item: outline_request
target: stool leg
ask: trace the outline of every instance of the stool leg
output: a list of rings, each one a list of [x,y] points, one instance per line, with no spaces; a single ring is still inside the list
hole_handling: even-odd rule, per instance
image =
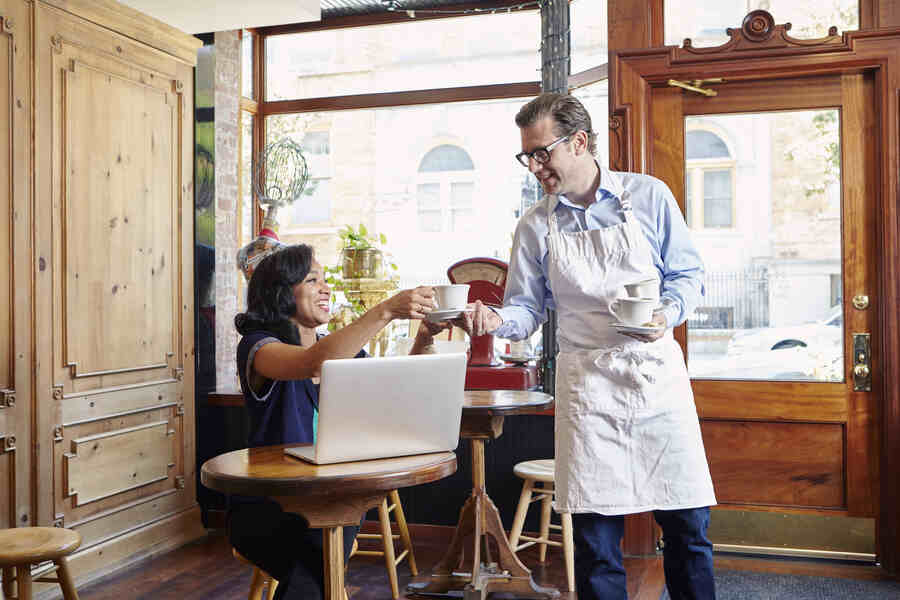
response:
[[[32,600],[32,579],[30,565],[16,565],[16,575],[17,593],[16,600]]]
[[[267,596],[267,600],[274,600],[276,590],[279,584],[278,581],[270,576]]]
[[[248,596],[248,600],[262,600],[262,596],[265,580],[260,569],[256,567],[253,567],[252,577]]]
[[[13,598],[14,582],[14,567],[2,567],[2,574],[3,579],[2,584],[2,598]]]
[[[412,546],[410,533],[398,492],[397,490],[392,490],[389,495],[391,502],[395,507],[395,518],[397,522],[402,543],[407,551],[407,561],[412,575],[416,576],[418,573]]]
[[[66,557],[60,557],[55,563],[57,567],[57,576],[63,595],[64,600],[78,600],[77,592],[68,565]]]
[[[523,487],[514,518],[509,540],[510,546],[514,554],[517,550],[518,542],[521,534],[527,512],[530,504],[534,482],[528,478],[523,482]]]
[[[383,542],[385,561],[391,589],[392,597],[395,600],[399,597],[399,591],[397,578],[393,540],[388,509],[387,499],[385,498],[379,506],[379,517],[381,528]]]
[[[573,534],[572,517],[571,513],[560,513],[563,539],[564,561],[566,570],[568,586],[568,591],[575,592],[574,559],[574,551]]]
[[[552,504],[552,493],[546,490],[544,497],[541,501],[540,533],[539,537],[544,540],[549,540],[549,529]],[[546,541],[540,544],[539,557],[539,561],[542,563],[546,562],[547,545]]]

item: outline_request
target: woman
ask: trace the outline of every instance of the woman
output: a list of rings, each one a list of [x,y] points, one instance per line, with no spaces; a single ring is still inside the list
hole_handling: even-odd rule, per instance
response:
[[[262,260],[252,275],[248,288],[247,311],[236,316],[235,325],[242,337],[237,350],[237,365],[250,423],[248,446],[314,442],[318,402],[317,378],[324,360],[366,356],[362,346],[394,319],[421,319],[434,308],[434,289],[425,287],[402,291],[372,308],[353,323],[321,339],[314,330],[329,321],[330,288],[325,281],[322,266],[314,259],[312,247],[300,244],[279,250]],[[311,529],[300,515],[283,512],[277,503],[264,499],[232,496],[229,508],[230,542],[242,555],[279,580],[275,600],[304,600],[323,597],[322,533],[320,529]],[[450,325],[423,321],[410,354],[420,353],[433,342],[433,336]],[[358,527],[346,527],[344,534],[345,556],[349,554]]]

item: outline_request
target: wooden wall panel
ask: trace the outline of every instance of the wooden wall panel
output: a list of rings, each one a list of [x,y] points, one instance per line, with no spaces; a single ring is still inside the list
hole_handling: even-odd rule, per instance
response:
[[[0,140],[0,163],[4,177],[0,181],[0,389],[14,388],[13,373],[14,340],[13,331],[13,312],[14,300],[12,296],[13,230],[12,212],[14,199],[13,154],[14,133],[12,123],[13,107],[15,106],[13,57],[15,40],[11,32],[0,30],[0,64],[4,65],[5,76],[0,76],[0,132],[4,132],[4,139]]]
[[[6,436],[5,429],[5,425],[2,421],[2,416],[0,416],[0,529],[8,528],[14,526],[15,518],[15,511],[12,509],[15,505],[15,466],[13,462],[14,453],[3,451]]]
[[[103,512],[80,521],[66,523],[66,527],[78,531],[82,536],[82,545],[87,547],[104,542],[118,535],[122,532],[141,527],[155,522],[168,515],[178,511],[182,503],[177,492],[173,490],[168,490],[145,499],[119,506],[111,510]]]
[[[81,424],[62,428],[62,434],[54,443],[55,518],[63,520],[66,524],[80,522],[97,517],[172,490],[182,490],[183,474],[183,462],[178,455],[184,428],[180,425],[182,418],[174,406],[134,412],[113,417],[85,422]],[[142,485],[126,485],[114,494],[87,503],[69,493],[68,480],[69,460],[67,456],[72,453],[73,442],[81,439],[139,430],[161,422],[167,422],[165,438],[155,438],[147,442],[143,449],[160,461],[165,457],[166,474],[155,479],[143,481]],[[131,451],[127,448],[117,447],[115,454]],[[112,461],[116,466],[119,461],[114,457]],[[180,494],[182,503],[185,498]]]
[[[842,509],[846,507],[844,468],[844,428],[837,424],[746,422],[732,421],[705,421],[701,425],[706,452],[718,502],[722,504],[734,503]]]
[[[177,380],[173,380],[146,383],[68,394],[64,396],[61,408],[62,426],[68,427],[93,421],[161,408],[175,408],[182,402],[181,387]]]
[[[65,359],[77,378],[101,372],[164,366],[173,351],[173,298],[172,207],[177,170],[175,107],[171,92],[142,83],[142,77],[122,78],[120,71],[105,70],[72,58],[64,72],[62,129],[59,133],[64,146],[61,162],[65,166],[63,218],[64,231],[79,234],[66,236],[63,250]]]
[[[71,443],[71,452],[64,455],[66,470],[66,493],[74,498],[75,505],[79,506],[166,479],[168,474],[168,465],[171,461],[171,445],[168,440],[169,424],[166,420],[123,429],[119,429],[74,439]]]

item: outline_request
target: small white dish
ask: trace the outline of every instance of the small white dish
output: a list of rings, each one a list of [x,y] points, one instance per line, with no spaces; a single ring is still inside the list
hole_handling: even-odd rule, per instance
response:
[[[619,322],[610,323],[610,327],[620,332],[625,333],[650,334],[662,331],[662,327],[658,326],[635,326],[629,325]]]
[[[426,319],[432,322],[438,322],[455,319],[466,312],[473,312],[475,309],[467,308],[462,309],[452,309],[434,310],[426,314]]]
[[[536,358],[533,356],[515,356],[504,354],[500,354],[499,356],[501,360],[511,363],[520,364],[526,363]]]

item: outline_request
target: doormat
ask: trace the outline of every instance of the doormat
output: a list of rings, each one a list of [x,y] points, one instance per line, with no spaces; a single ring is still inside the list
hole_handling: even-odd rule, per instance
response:
[[[900,600],[900,582],[885,581],[854,580],[839,578],[723,570],[715,570],[717,600]],[[668,593],[665,589],[659,600],[671,600]]]

